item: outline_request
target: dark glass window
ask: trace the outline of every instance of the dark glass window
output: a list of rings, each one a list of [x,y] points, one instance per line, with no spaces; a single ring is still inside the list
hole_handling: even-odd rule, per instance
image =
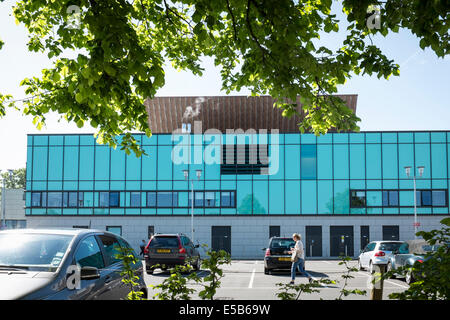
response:
[[[72,208],[77,207],[77,192],[64,192],[63,195],[63,206]]]
[[[110,192],[109,195],[109,206],[112,207],[119,207],[120,200],[120,193],[118,192]]]
[[[431,196],[431,191],[421,191],[421,205],[424,206],[430,206],[432,205]],[[420,203],[419,201],[418,204]]]
[[[31,206],[34,207],[41,207],[41,193],[39,192],[33,192],[31,195]]]
[[[352,190],[351,193],[351,207],[355,208],[359,208],[367,206],[366,205],[366,192],[363,190]]]
[[[156,192],[147,192],[147,207],[156,207]]]
[[[221,207],[235,207],[235,195],[234,191],[223,191],[225,192],[221,192]]]
[[[395,207],[399,205],[399,198],[398,191],[394,191],[390,190],[392,191],[383,191],[383,200],[382,204],[384,207],[388,207],[391,206]]]
[[[160,207],[171,207],[176,206],[178,202],[177,199],[177,193],[175,192],[158,192],[157,195],[157,206]]]
[[[236,144],[234,145],[222,145],[222,153],[221,174],[267,174],[268,170],[268,144]]]
[[[48,192],[48,207],[53,207],[51,208],[58,207],[62,207],[62,192]]]
[[[122,261],[115,256],[119,253],[118,248],[120,248],[120,245],[117,239],[114,237],[109,236],[105,235],[100,235],[98,236],[102,243],[105,254],[105,260],[107,261],[107,265],[110,265],[117,262],[118,262]],[[117,234],[120,232],[121,234],[121,227],[107,227],[107,231],[112,232]]]
[[[432,191],[432,205],[435,206],[446,206],[446,191],[442,190],[438,190],[436,191]]]
[[[76,264],[80,267],[95,267],[99,269],[104,268],[104,263],[101,251],[96,240],[93,236],[89,236],[80,243],[75,254],[75,258]]]
[[[131,192],[130,197],[130,206],[133,207],[140,207],[141,205],[141,193],[139,192]]]
[[[205,207],[215,207],[215,192],[205,192],[204,199]]]

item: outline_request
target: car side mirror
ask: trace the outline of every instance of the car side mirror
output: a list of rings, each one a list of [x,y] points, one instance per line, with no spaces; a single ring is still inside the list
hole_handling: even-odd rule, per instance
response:
[[[81,268],[80,277],[81,280],[91,280],[100,278],[100,274],[98,269],[96,267],[92,267],[86,266]]]
[[[201,246],[198,244],[193,247],[195,248],[199,248]]]

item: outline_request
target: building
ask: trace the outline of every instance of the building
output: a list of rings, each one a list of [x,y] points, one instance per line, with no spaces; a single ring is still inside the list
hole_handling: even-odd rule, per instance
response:
[[[404,167],[411,166],[413,176],[416,167],[424,166],[423,175],[417,178],[417,211],[418,231],[440,228],[439,221],[449,214],[448,206],[450,175],[450,131],[330,133],[317,137],[312,134],[300,134],[293,119],[281,118],[279,110],[271,108],[271,97],[183,97],[173,98],[165,97],[147,101],[150,125],[153,131],[151,139],[140,133],[134,135],[147,154],[139,158],[96,143],[92,135],[82,134],[52,135],[28,135],[26,214],[28,227],[92,227],[120,233],[135,247],[154,233],[185,233],[194,237],[194,242],[229,251],[233,258],[261,258],[269,237],[275,235],[290,236],[295,232],[302,234],[308,257],[358,256],[360,250],[371,240],[408,240],[414,238],[414,202],[413,179],[407,177]],[[356,110],[356,95],[343,96],[351,109]],[[194,214],[192,218],[192,185],[194,192]]]
[[[25,194],[23,189],[6,189],[5,187],[4,208],[1,204],[0,208],[5,211],[0,213],[0,219],[1,217],[0,225],[9,229],[24,228],[26,227],[25,206]],[[4,197],[0,197],[1,200]]]

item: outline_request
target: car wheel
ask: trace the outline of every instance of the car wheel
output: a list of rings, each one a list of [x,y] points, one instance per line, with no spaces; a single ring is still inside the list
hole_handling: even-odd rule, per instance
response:
[[[369,266],[369,273],[372,274],[374,273],[374,270],[372,261],[370,261]]]
[[[201,265],[200,257],[198,257],[195,265],[194,266],[194,270],[196,271],[200,270],[200,263]]]
[[[363,270],[364,269],[361,263],[360,259],[358,259],[358,268],[359,270]]]
[[[150,275],[153,274],[153,269],[146,269],[146,273]]]
[[[386,267],[386,272],[392,272],[393,268],[392,270],[392,263],[390,262],[389,261]],[[395,278],[395,274],[393,273],[389,276],[390,280],[391,278]]]
[[[267,268],[264,268],[264,274],[268,275],[270,272],[271,271]]]

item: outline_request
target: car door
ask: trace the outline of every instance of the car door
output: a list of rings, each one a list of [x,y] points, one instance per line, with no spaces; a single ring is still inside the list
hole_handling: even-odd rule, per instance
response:
[[[410,256],[409,251],[409,247],[408,243],[404,243],[399,247],[398,252],[394,257],[395,265],[396,268],[404,266],[405,264],[406,259]]]
[[[96,267],[101,273],[105,266],[104,258],[100,247],[94,235],[90,235],[81,240],[74,252],[73,265],[76,265],[80,269],[83,267]],[[102,278],[98,279],[84,280],[79,280],[79,287],[74,289],[65,289],[70,293],[66,296],[70,299],[75,300],[96,299],[99,294],[104,290]]]
[[[97,236],[102,247],[102,251],[105,258],[105,263],[106,267],[102,270],[101,277],[103,281],[104,289],[96,298],[100,300],[113,300],[124,299],[130,291],[122,281],[121,273],[123,264],[116,256],[119,252],[117,249],[121,247],[116,237],[112,235],[103,234]]]
[[[367,245],[362,254],[360,260],[361,258],[361,265],[365,268],[369,267],[369,263],[371,259],[371,255],[372,255],[375,248],[376,244],[375,242],[372,242]]]

